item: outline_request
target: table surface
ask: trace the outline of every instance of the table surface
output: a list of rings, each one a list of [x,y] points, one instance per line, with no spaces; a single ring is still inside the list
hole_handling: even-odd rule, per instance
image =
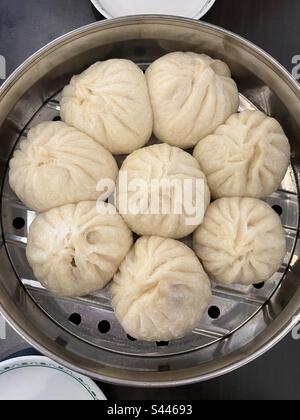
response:
[[[300,399],[300,364],[298,360],[298,352],[300,355],[300,341],[293,339],[291,334],[272,350],[253,363],[235,372],[214,380],[190,386],[168,389],[140,389],[99,384],[109,399],[125,400],[130,399],[173,399],[177,400],[186,399]],[[0,55],[6,58],[7,76],[29,56],[45,44],[63,34],[86,24],[103,19],[88,0],[28,0],[21,2],[17,0],[0,0]],[[263,48],[277,59],[290,71],[292,70],[292,57],[300,54],[300,44],[298,31],[300,19],[300,0],[283,1],[275,0],[218,0],[203,20],[221,26],[245,37]],[[14,352],[26,347],[12,330],[7,331],[7,340],[0,340],[0,358],[9,354],[8,342]],[[294,338],[300,337],[299,331],[294,331]]]

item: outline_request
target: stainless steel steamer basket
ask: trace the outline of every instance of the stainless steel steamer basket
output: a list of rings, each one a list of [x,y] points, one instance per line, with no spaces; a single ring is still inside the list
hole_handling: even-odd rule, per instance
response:
[[[11,324],[25,339],[47,356],[67,366],[97,379],[120,384],[150,386],[170,386],[195,382],[221,375],[245,364],[272,347],[298,322],[300,311],[299,210],[298,180],[300,144],[300,88],[288,73],[266,53],[242,38],[219,28],[187,19],[155,16],[141,16],[108,21],[91,25],[75,31],[55,41],[37,53],[19,68],[3,86],[0,92],[0,137],[1,141],[0,168],[1,185],[0,309]],[[176,50],[203,52],[226,61],[230,66],[241,93],[241,109],[256,107],[277,118],[282,124],[292,144],[292,164],[280,190],[266,200],[281,214],[287,240],[288,253],[280,271],[267,283],[259,288],[237,286],[229,287],[214,285],[212,307],[199,326],[189,337],[169,343],[149,343],[134,341],[122,331],[112,312],[107,290],[82,299],[55,299],[36,282],[25,258],[25,250],[28,227],[34,216],[17,199],[8,186],[7,167],[12,152],[29,127],[41,121],[55,119],[59,113],[59,93],[72,75],[81,71],[96,61],[115,57],[132,59],[144,68],[161,55]]]

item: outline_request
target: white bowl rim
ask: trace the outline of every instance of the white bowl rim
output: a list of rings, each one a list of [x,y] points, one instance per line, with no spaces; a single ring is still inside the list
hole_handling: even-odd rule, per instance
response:
[[[98,386],[96,385],[94,381],[87,377],[75,372],[72,370],[46,357],[42,356],[38,356],[22,356],[10,359],[0,362],[0,377],[5,374],[14,370],[30,368],[31,367],[37,367],[49,369],[55,369],[60,372],[71,377],[79,383],[85,391],[85,395],[87,392],[93,400],[107,400],[105,396]]]
[[[197,14],[193,16],[186,16],[186,18],[191,18],[197,20],[201,18],[211,9],[214,4],[216,0],[206,0],[206,2]],[[102,15],[108,19],[124,17],[128,15],[117,16],[114,16],[107,11],[102,5],[100,0],[90,0],[91,2],[94,6]],[[142,15],[142,14],[142,13],[138,13],[134,16]],[[169,15],[175,15],[173,14],[170,11]],[[129,15],[127,16],[131,15],[133,14],[127,14]],[[144,12],[143,15],[145,15],[145,13]]]

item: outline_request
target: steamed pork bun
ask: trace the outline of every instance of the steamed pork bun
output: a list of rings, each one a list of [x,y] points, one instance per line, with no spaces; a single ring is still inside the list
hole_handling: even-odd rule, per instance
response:
[[[154,133],[159,140],[185,149],[195,146],[200,140],[212,132],[232,114],[238,111],[239,103],[239,96],[237,86],[231,77],[231,73],[227,65],[223,61],[213,59],[206,55],[192,53],[176,52],[164,56],[153,63],[146,72],[147,79],[154,116]]]
[[[111,289],[113,307],[119,321],[126,332],[136,339],[148,341],[167,341],[180,338],[191,332],[199,323],[211,300],[211,289],[209,280],[194,252],[184,244],[175,240],[158,237],[142,237],[136,243],[127,256],[114,278]]]
[[[113,156],[99,144],[86,135],[62,122],[45,122],[30,130],[27,139],[22,141],[10,162],[9,182],[11,187],[23,203],[31,209],[40,212],[64,205],[87,200],[97,200],[99,195],[97,191],[97,183],[102,179],[116,180],[118,173],[118,166]]]
[[[199,257],[206,271],[216,282],[228,284],[237,283],[247,285],[259,283],[267,280],[280,268],[286,253],[286,243],[283,229],[280,218],[270,206],[264,202],[253,198],[243,198],[235,197],[218,199],[210,205],[205,216],[203,224],[194,232],[194,250]]]
[[[194,155],[207,177],[211,193],[214,198],[237,196],[255,197],[259,198],[268,196],[278,189],[286,173],[290,160],[290,148],[288,140],[281,126],[277,120],[271,118],[259,111],[251,111],[247,110],[233,115],[211,135],[200,141],[194,151]]]
[[[210,202],[210,194],[205,177],[201,170],[197,161],[189,154],[178,148],[164,144],[160,144],[141,149],[131,154],[124,162],[119,175],[117,207],[130,228],[139,235],[156,235],[178,239],[189,235],[199,226],[203,219],[204,213]],[[120,191],[121,177],[127,180],[126,189]],[[135,181],[145,183],[143,187],[133,188]],[[185,183],[190,183],[190,188],[185,188]]]
[[[129,60],[116,59],[95,63],[80,75],[73,77],[69,85],[64,89],[61,101],[61,116],[64,121],[89,135],[114,154],[128,154],[146,144],[151,137],[153,125],[153,117],[145,76],[138,66]]]
[[[28,237],[27,258],[37,279],[46,288],[56,295],[66,297],[80,297],[103,288],[112,278],[131,247],[133,242],[132,234],[114,207],[101,202],[96,206],[96,202],[82,202],[76,205],[69,205],[48,211],[38,216],[31,225]]]

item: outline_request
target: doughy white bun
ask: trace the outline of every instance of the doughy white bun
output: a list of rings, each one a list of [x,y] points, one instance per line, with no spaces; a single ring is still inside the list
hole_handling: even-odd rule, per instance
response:
[[[128,60],[118,59],[114,59],[96,63],[81,74],[73,77],[69,85],[63,90],[61,102],[61,116],[64,121],[89,135],[114,154],[128,154],[146,144],[151,137],[153,125],[153,115],[145,76],[136,64]]]
[[[176,52],[165,55],[151,64],[146,73],[154,116],[154,133],[158,139],[169,144],[186,149],[194,146],[203,138],[210,134],[232,114],[238,111],[239,103],[239,96],[237,87],[231,76],[230,70],[226,64],[219,60],[215,60],[206,55],[187,52]]]
[[[271,118],[259,111],[252,111],[249,110],[232,115],[225,124],[218,127],[214,134],[207,137],[199,142],[194,151],[194,155],[206,175],[213,198],[240,196],[261,198],[270,195],[279,188],[288,168],[290,160],[290,149],[289,142],[281,126],[277,120]]]
[[[96,188],[98,182],[102,179],[116,180],[118,173],[118,167],[113,155],[86,135],[62,122],[45,122],[30,130],[27,139],[22,141],[19,147],[15,152],[10,162],[9,182],[11,187],[22,202],[31,209],[40,212],[68,204],[89,200],[97,200],[100,194]],[[110,190],[106,196],[110,196]]]
[[[133,231],[140,235],[156,235],[178,239],[189,235],[199,226],[203,219],[203,215],[210,202],[210,195],[205,176],[201,170],[197,161],[189,154],[176,147],[172,147],[166,144],[160,144],[141,149],[131,154],[124,162],[120,172],[120,176],[126,174],[128,185],[135,180],[140,180],[145,181],[147,187],[141,196],[139,202],[135,191],[130,191],[124,194],[118,188],[118,199],[117,206],[126,222]],[[176,194],[175,189],[171,188],[169,190],[165,189],[166,182],[180,182],[183,187],[186,180],[191,181],[191,195],[185,194],[186,201],[194,206],[195,215],[198,210],[200,215],[193,220],[190,220],[193,215],[182,200],[182,214],[176,214],[175,210]],[[160,206],[160,211],[155,214],[146,214],[145,210],[139,214],[131,208],[133,203],[146,202],[148,207],[146,210],[151,210],[154,198],[150,195],[151,187],[151,183],[155,180],[158,184],[157,191],[159,192],[160,202],[165,204],[164,210],[169,208],[169,212],[164,214],[162,203]],[[203,181],[199,189],[197,185],[198,180]],[[201,213],[201,206],[203,210]]]
[[[206,271],[216,282],[228,284],[237,283],[247,285],[255,284],[268,280],[280,267],[286,254],[286,241],[280,218],[270,206],[259,199],[234,197],[218,199],[209,206],[202,225],[194,232],[194,250],[199,257]]]
[[[28,237],[27,258],[37,279],[46,288],[56,295],[68,297],[80,297],[103,288],[110,281],[132,245],[133,241],[132,234],[114,207],[103,203],[98,203],[98,209],[104,210],[107,214],[97,212],[96,202],[82,202],[76,205],[69,205],[54,209],[39,215],[31,225]]]
[[[136,339],[148,341],[168,341],[182,337],[191,332],[199,323],[211,300],[211,288],[209,280],[194,252],[184,244],[175,240],[158,237],[142,237],[136,243],[127,256],[114,278],[111,288],[113,307],[117,317],[126,332]]]

